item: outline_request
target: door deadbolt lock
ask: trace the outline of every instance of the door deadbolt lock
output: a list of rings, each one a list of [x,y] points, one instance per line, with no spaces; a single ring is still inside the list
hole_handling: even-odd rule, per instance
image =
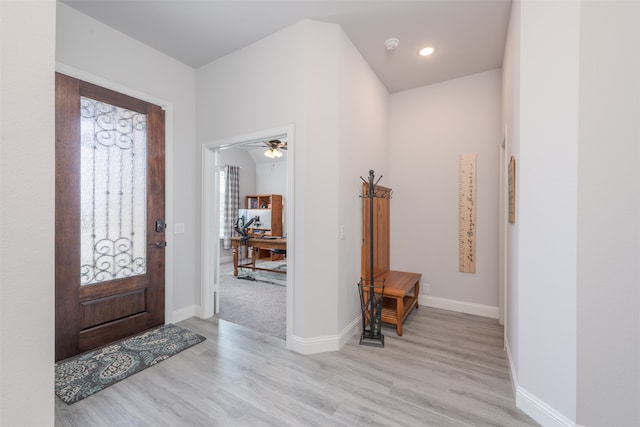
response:
[[[155,221],[155,231],[159,233],[161,233],[165,231],[166,227],[166,223],[161,219]]]
[[[166,241],[159,241],[154,244],[150,245],[150,246],[158,248],[163,248],[167,246],[167,245]]]

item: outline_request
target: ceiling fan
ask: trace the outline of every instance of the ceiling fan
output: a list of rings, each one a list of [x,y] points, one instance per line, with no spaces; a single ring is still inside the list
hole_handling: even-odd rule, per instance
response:
[[[281,140],[275,139],[268,141],[264,141],[265,146],[269,148],[264,152],[264,155],[272,159],[281,157],[283,154],[281,150],[287,150],[287,141],[282,142]]]

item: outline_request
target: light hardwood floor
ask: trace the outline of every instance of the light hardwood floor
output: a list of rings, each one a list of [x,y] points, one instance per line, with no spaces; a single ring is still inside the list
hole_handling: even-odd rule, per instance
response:
[[[385,349],[360,346],[356,335],[339,351],[305,356],[285,350],[283,341],[222,320],[193,318],[183,321],[180,325],[206,336],[206,341],[73,405],[67,405],[56,397],[56,426],[488,426],[531,426],[537,424],[515,407],[503,344],[503,330],[495,320],[425,307],[421,307],[407,318],[402,338],[396,335],[394,328],[384,327]]]

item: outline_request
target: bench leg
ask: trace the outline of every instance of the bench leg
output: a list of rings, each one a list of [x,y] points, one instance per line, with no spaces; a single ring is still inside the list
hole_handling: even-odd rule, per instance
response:
[[[398,336],[402,336],[402,326],[404,314],[404,307],[403,298],[401,297],[396,299],[396,327]]]

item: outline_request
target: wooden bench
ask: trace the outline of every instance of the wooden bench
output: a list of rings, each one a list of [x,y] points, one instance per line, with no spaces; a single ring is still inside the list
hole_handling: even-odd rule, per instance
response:
[[[387,270],[376,277],[375,284],[377,286],[384,284],[383,307],[382,306],[381,320],[385,323],[396,325],[397,334],[402,337],[402,325],[404,321],[414,307],[417,309],[419,306],[418,300],[419,294],[421,274],[415,273]],[[365,286],[363,288],[368,301],[368,281],[364,281]],[[378,288],[374,292],[379,293]]]

